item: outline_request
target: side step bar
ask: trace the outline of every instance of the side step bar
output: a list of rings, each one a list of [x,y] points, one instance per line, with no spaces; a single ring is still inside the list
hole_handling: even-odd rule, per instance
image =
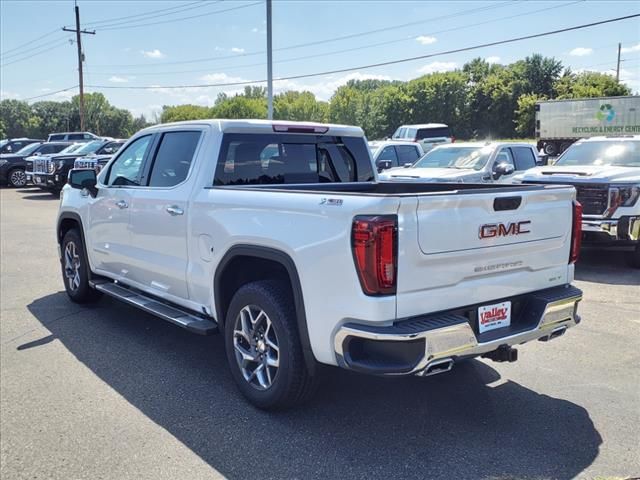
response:
[[[217,332],[218,328],[217,323],[213,320],[200,317],[178,307],[174,306],[170,306],[151,297],[115,283],[109,280],[96,280],[90,282],[90,285],[97,290],[122,301],[177,325],[190,331],[202,335],[209,335]]]

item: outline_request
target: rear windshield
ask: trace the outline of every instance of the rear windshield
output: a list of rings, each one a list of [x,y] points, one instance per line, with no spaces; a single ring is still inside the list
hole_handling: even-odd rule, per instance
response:
[[[58,141],[66,139],[64,134],[53,134],[49,136],[48,141]]]
[[[292,134],[225,134],[216,169],[214,185],[295,184],[349,182],[366,182],[375,179],[367,145],[362,137],[339,137],[320,135]]]
[[[29,155],[39,148],[41,144],[39,143],[33,143],[25,146],[17,152],[16,151],[16,155],[22,155],[24,156]]]
[[[450,137],[451,135],[449,127],[437,127],[433,128],[422,128],[418,130],[416,140],[420,140],[428,138],[446,137]]]
[[[564,152],[554,165],[565,166],[573,166],[606,165],[632,167],[640,167],[640,141],[593,141],[573,144]]]

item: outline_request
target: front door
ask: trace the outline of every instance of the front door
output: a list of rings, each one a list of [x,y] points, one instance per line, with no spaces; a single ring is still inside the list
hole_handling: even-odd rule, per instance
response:
[[[151,143],[153,135],[146,135],[135,140],[122,151],[101,180],[96,197],[89,197],[88,206],[89,210],[88,214],[89,222],[87,234],[88,251],[93,265],[100,273],[106,274],[117,279],[126,280],[129,276],[129,264],[132,253],[130,230],[130,210],[132,199],[132,193],[139,184],[145,157]]]

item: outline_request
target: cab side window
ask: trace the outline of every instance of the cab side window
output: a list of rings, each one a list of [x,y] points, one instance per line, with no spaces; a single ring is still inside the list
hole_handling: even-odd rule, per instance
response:
[[[84,134],[69,134],[68,139],[71,141],[80,140],[84,140],[85,138]]]
[[[152,167],[149,184],[150,187],[171,187],[183,182],[187,176],[201,135],[201,131],[178,131],[176,132],[167,132],[163,134]]]
[[[534,154],[531,148],[523,146],[519,147],[512,147],[511,149],[515,157],[515,162],[516,170],[525,170],[536,167],[536,159]]]
[[[515,165],[512,154],[511,153],[509,148],[503,148],[498,154],[495,161],[495,165],[497,165],[502,163],[506,163],[512,165],[515,170]]]
[[[396,151],[392,145],[387,145],[389,146],[384,147],[377,159],[377,162],[386,161],[391,161],[393,166],[398,166],[398,159]]]
[[[398,154],[399,160],[399,164],[402,165],[409,163],[413,164],[420,156],[418,149],[415,145],[397,145],[396,148]]]
[[[106,180],[106,184],[110,186],[140,186],[140,176],[145,156],[150,144],[152,136],[147,135],[137,139],[127,146],[121,153],[111,167]]]

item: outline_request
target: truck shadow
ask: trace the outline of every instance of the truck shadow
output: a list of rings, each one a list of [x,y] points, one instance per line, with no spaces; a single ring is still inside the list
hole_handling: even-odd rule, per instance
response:
[[[575,269],[575,277],[577,280],[615,285],[640,285],[640,269],[634,268],[629,265],[627,258],[627,252],[611,250],[591,249],[583,249],[580,253],[580,257]]]
[[[498,372],[481,361],[465,362],[449,374],[434,377],[386,379],[357,375],[331,368],[314,400],[297,410],[269,414],[250,407],[238,393],[227,370],[221,336],[201,338],[106,297],[90,309],[70,304],[62,291],[34,301],[27,308],[52,334],[17,346],[18,350],[33,349],[56,339],[94,373],[150,419],[160,425],[218,471],[230,479],[261,478],[543,478],[570,479],[580,474],[597,456],[602,440],[585,408],[568,401],[540,394],[512,381],[501,382]]]

